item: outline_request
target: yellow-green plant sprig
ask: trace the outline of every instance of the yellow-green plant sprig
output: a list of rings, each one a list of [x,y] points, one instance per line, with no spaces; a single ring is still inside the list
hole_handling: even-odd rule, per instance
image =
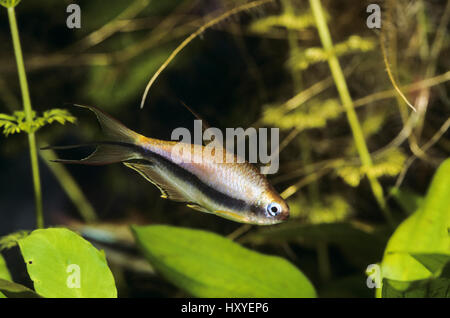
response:
[[[29,92],[26,74],[23,59],[19,35],[15,13],[14,6],[9,6],[7,8],[10,27],[14,50],[17,66],[22,96],[24,111],[25,112],[27,125],[31,128],[33,120],[33,114]],[[44,224],[41,187],[36,142],[34,133],[31,129],[28,133],[28,135],[33,182],[34,186],[34,191],[36,215],[36,224],[37,228],[43,228]]]
[[[333,45],[323,10],[320,0],[309,0],[312,11],[315,18],[316,24],[323,47],[326,52],[328,52],[328,61],[331,72],[342,103],[345,109],[356,147],[362,163],[363,167],[369,170],[373,164],[364,137],[359,121],[353,106],[353,102],[351,97],[339,62],[333,50]],[[369,175],[367,175],[373,193],[378,203],[381,208],[388,223],[392,225],[394,223],[385,201],[382,188],[376,177]]]
[[[26,115],[24,111],[15,111],[12,115],[0,113],[0,128],[3,128],[3,134],[7,136],[11,134],[21,133],[22,131],[27,132],[35,132],[42,127],[53,122],[57,122],[64,125],[66,122],[75,123],[76,118],[70,114],[67,110],[63,109],[54,108],[44,112],[43,115],[38,117],[34,111],[32,113],[32,120],[31,127],[27,121]]]

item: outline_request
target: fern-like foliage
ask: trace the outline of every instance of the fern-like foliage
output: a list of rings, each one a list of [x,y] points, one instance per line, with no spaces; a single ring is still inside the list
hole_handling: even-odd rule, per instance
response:
[[[67,122],[75,123],[76,117],[72,116],[69,111],[63,109],[59,109],[55,108],[44,112],[42,116],[37,116],[36,112],[33,111],[32,116],[33,116],[31,125],[28,124],[26,120],[26,116],[24,111],[15,111],[12,115],[4,114],[0,114],[0,128],[3,128],[3,133],[7,136],[11,134],[19,133],[23,131],[28,132],[35,132],[40,128],[47,124],[52,124],[53,122],[57,122],[63,125]]]
[[[298,196],[295,200],[291,200],[289,203],[291,210],[291,216],[295,218],[301,218],[305,220],[305,222],[314,224],[325,223],[332,223],[345,221],[351,217],[353,213],[351,206],[347,202],[345,198],[339,195],[331,194],[322,197],[320,201],[312,202],[304,196]]]
[[[0,5],[5,7],[6,8],[11,8],[17,6],[21,0],[0,0]]]
[[[381,109],[377,109],[377,111],[369,113],[362,121],[361,126],[365,138],[368,138],[380,132],[386,122],[388,115],[388,111],[384,108],[379,108]]]
[[[254,32],[264,34],[274,29],[283,28],[290,30],[301,30],[305,29],[314,25],[315,23],[314,17],[310,11],[309,11],[301,15],[297,15],[286,13],[279,15],[275,16],[271,16],[257,20],[250,25],[249,29]]]
[[[319,47],[310,47],[302,50],[297,54],[292,57],[289,61],[290,66],[296,69],[303,70],[314,64],[327,61],[328,58],[331,52],[326,52],[323,48]],[[334,54],[339,57],[345,55],[360,52],[366,52],[374,49],[376,45],[376,41],[372,39],[364,38],[356,35],[352,35],[345,42],[337,43],[334,47]]]
[[[318,100],[314,100],[295,111],[287,113],[280,107],[266,107],[263,114],[262,120],[264,124],[275,126],[281,129],[289,129],[296,128],[301,131],[306,129],[319,128],[326,126],[327,121],[338,117],[342,112],[342,107],[336,99],[329,99],[324,101]]]
[[[349,166],[345,166],[337,167],[336,170],[337,175],[341,177],[346,183],[353,187],[357,187],[363,177],[367,175],[378,178],[384,176],[395,176],[399,174],[402,170],[404,163],[406,159],[406,155],[399,149],[394,148],[388,151],[381,157],[374,161],[373,167],[364,167],[360,165]]]

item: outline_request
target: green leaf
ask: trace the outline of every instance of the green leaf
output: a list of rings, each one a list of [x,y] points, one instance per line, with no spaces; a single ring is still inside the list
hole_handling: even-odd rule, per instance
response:
[[[450,174],[450,159],[447,159],[438,169],[433,179],[422,206],[412,215],[405,220],[396,230],[390,239],[386,248],[382,264],[382,273],[383,277],[393,281],[407,282],[431,278],[436,276],[436,273],[429,269],[431,258],[427,258],[427,265],[421,261],[411,255],[431,254],[450,255],[450,239],[449,235],[450,221]],[[404,290],[405,286],[397,286],[397,289]]]
[[[353,262],[356,266],[366,266],[379,260],[382,255],[388,237],[383,233],[379,231],[373,232],[359,228],[353,224],[344,222],[315,224],[306,224],[299,222],[289,222],[274,227],[262,228],[255,232],[244,237],[242,241],[254,244],[259,244],[291,242],[298,243],[304,246],[315,248],[318,243],[328,243],[339,248],[347,257],[349,261]]]
[[[2,279],[10,281],[12,280],[8,269],[6,265],[5,261],[2,255],[0,253],[0,279]],[[2,293],[0,291],[0,298],[5,298],[6,296]]]
[[[142,227],[133,226],[132,229],[138,244],[146,257],[159,273],[175,285],[196,297],[316,297],[314,288],[307,278],[294,266],[283,258],[261,254],[243,247],[233,241],[210,232],[167,226],[158,225]]]
[[[2,292],[9,298],[39,298],[40,296],[30,289],[20,284],[19,284],[0,278],[0,292]]]
[[[450,255],[438,254],[412,254],[412,256],[430,271],[435,276],[439,276],[445,266],[450,260]]]
[[[444,298],[450,298],[450,279],[446,278],[440,278],[436,279],[417,281],[409,284],[405,284],[405,282],[398,282],[392,281],[387,279],[383,280],[382,295],[383,298]],[[399,290],[394,287],[402,284],[406,286]]]
[[[8,269],[6,265],[6,263],[2,255],[0,253],[0,278],[8,280],[11,280],[11,277]]]
[[[34,288],[39,295],[46,297],[63,297],[67,298],[78,297],[96,297],[100,298],[117,297],[117,292],[113,276],[107,264],[104,253],[98,250],[87,241],[77,234],[67,229],[60,228],[34,230],[28,237],[19,240],[19,246],[26,264],[28,273],[34,284]]]

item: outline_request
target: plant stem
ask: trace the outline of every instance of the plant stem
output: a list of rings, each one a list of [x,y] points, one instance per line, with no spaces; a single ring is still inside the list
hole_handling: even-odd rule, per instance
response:
[[[48,149],[47,151],[39,152],[39,156],[43,159],[43,161],[52,172],[69,198],[73,203],[79,212],[84,221],[88,223],[92,223],[98,220],[95,210],[85,196],[80,187],[64,165],[55,165],[50,161],[58,158],[56,154],[53,150]],[[18,110],[21,106],[16,96],[11,93],[2,77],[0,75],[0,98],[4,103],[5,107],[11,112]],[[36,145],[42,144],[46,145],[50,144],[40,137],[40,142]]]
[[[47,150],[40,152],[40,156],[45,160],[43,160],[47,165],[47,166],[53,173],[71,201],[72,201],[82,218],[86,223],[93,223],[98,221],[98,218],[94,209],[90,202],[88,201],[80,187],[69,172],[63,165],[54,164],[50,161],[58,158],[55,152],[50,150]],[[40,142],[42,143],[42,138],[40,138]]]
[[[353,102],[347,87],[346,81],[339,63],[339,61],[334,52],[333,45],[320,0],[310,0],[310,5],[314,16],[321,41],[324,49],[327,53],[329,66],[342,103],[346,112],[357,150],[363,166],[366,170],[368,172],[373,165],[364,137],[359,121],[353,106]],[[377,201],[382,210],[387,221],[391,226],[394,223],[385,201],[382,188],[376,177],[372,176],[370,173],[366,173],[373,193]]]
[[[36,222],[37,228],[43,228],[44,224],[42,202],[42,197],[37,152],[35,136],[34,132],[32,130],[32,124],[33,118],[32,109],[26,75],[19,36],[16,18],[15,15],[15,11],[13,7],[7,8],[14,50],[16,60],[22,96],[24,110],[26,117],[26,121],[29,128],[28,135],[33,182],[34,186],[35,205],[36,211]]]

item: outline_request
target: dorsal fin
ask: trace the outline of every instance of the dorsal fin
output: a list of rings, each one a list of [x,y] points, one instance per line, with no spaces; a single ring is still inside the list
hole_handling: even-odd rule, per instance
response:
[[[201,117],[193,110],[181,100],[179,99],[178,99],[181,104],[196,118],[202,122],[202,132],[204,133],[206,129],[210,128],[210,126],[207,121],[206,121]],[[203,145],[206,146],[213,141],[209,141],[202,140]]]
[[[197,119],[202,121],[202,125],[203,133],[206,129],[210,128],[210,125],[201,117],[193,110],[181,100],[179,98],[180,103],[193,115],[197,118]]]

